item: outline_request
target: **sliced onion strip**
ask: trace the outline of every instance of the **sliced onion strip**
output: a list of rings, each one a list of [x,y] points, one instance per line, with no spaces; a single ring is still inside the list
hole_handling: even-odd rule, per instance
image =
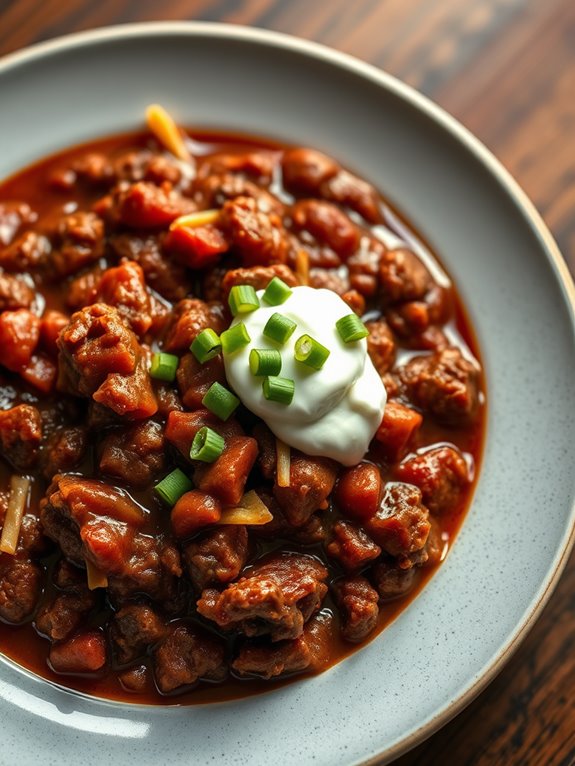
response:
[[[195,228],[215,223],[219,220],[221,212],[219,209],[209,209],[207,210],[201,210],[191,213],[183,215],[175,219],[170,225],[170,230],[181,228]]]
[[[269,510],[254,490],[251,490],[244,494],[237,507],[232,507],[224,509],[218,524],[227,525],[263,525],[271,521],[273,517]]]
[[[278,487],[290,487],[290,476],[291,454],[290,446],[286,444],[278,438],[276,438],[276,457],[277,467],[276,476]]]
[[[295,272],[302,286],[303,285],[309,285],[309,253],[301,248],[296,254],[295,265]]]
[[[13,555],[16,551],[22,520],[29,495],[30,482],[29,478],[17,475],[12,475],[10,485],[10,496],[2,530],[2,534],[0,540],[0,551]]]
[[[184,142],[181,132],[173,119],[163,107],[157,104],[152,104],[146,108],[146,121],[149,129],[166,148],[179,159],[185,162],[191,162],[191,156]]]

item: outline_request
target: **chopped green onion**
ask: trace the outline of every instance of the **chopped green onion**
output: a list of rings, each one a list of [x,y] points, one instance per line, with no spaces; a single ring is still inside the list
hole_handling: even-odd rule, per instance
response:
[[[232,354],[245,346],[249,343],[251,339],[243,322],[239,322],[239,323],[222,332],[220,338],[224,354]]]
[[[208,427],[203,427],[198,430],[193,440],[190,452],[190,459],[197,460],[208,463],[214,462],[221,454],[224,448],[224,440],[222,436]]]
[[[175,380],[177,370],[179,362],[179,356],[167,353],[160,352],[152,355],[151,365],[149,371],[150,376],[155,379],[171,382]]]
[[[295,385],[293,380],[287,378],[271,376],[265,379],[262,385],[264,397],[268,400],[287,405],[291,403],[294,395]]]
[[[359,340],[368,336],[369,335],[369,331],[358,316],[354,312],[337,320],[336,325],[337,330],[342,340],[346,343],[348,343]]]
[[[198,334],[192,343],[190,349],[198,361],[202,364],[212,359],[220,352],[222,345],[219,337],[213,329],[207,328]]]
[[[281,370],[282,361],[280,352],[276,349],[251,349],[249,357],[249,364],[252,375],[257,376],[277,376]]]
[[[258,297],[253,286],[249,285],[236,285],[231,288],[228,299],[229,306],[233,316],[240,314],[251,312],[259,308],[260,304]]]
[[[297,326],[296,323],[287,317],[279,313],[275,312],[268,320],[263,330],[263,335],[268,338],[277,342],[280,344],[284,344],[294,332]]]
[[[276,276],[268,284],[262,296],[262,300],[268,304],[274,306],[283,304],[292,293],[292,289],[284,282],[280,278]]]
[[[298,339],[295,344],[294,354],[297,361],[305,364],[315,370],[320,370],[323,366],[330,354],[330,350],[310,336],[305,334]]]
[[[205,407],[222,420],[226,421],[239,405],[240,401],[235,395],[219,383],[215,381],[210,387],[202,399],[202,403]]]
[[[154,489],[160,498],[168,505],[173,506],[181,496],[193,488],[192,482],[184,473],[181,469],[177,468],[155,485]]]

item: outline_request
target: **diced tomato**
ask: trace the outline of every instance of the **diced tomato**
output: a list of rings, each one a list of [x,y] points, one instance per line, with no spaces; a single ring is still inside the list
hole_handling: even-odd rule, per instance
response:
[[[382,421],[375,435],[375,439],[381,444],[388,456],[393,459],[398,459],[405,451],[415,431],[421,426],[422,416],[419,412],[404,405],[397,401],[394,400],[387,402]]]
[[[0,363],[10,370],[17,371],[29,363],[39,340],[40,330],[40,319],[27,309],[19,309],[15,311],[5,311],[0,314]]]
[[[187,227],[176,228],[169,232],[164,244],[166,250],[172,252],[177,255],[180,261],[191,268],[207,268],[212,267],[218,262],[220,254],[229,250],[229,244],[220,229],[210,224],[193,228]]]
[[[42,354],[32,356],[28,364],[20,370],[21,377],[27,382],[43,393],[48,394],[53,390],[56,382],[57,374],[57,367],[48,357]]]
[[[343,512],[350,518],[362,522],[374,516],[378,509],[381,498],[382,481],[379,469],[373,464],[365,462],[344,471],[340,477],[336,490],[336,499]]]
[[[221,506],[218,500],[209,494],[196,490],[192,490],[181,496],[172,509],[171,514],[171,523],[174,534],[178,537],[182,538],[190,536],[203,527],[218,522],[221,516]]]

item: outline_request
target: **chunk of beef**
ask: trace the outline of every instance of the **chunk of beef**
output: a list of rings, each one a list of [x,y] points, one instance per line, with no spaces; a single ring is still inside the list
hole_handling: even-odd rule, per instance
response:
[[[168,255],[173,255],[176,260],[190,269],[204,269],[211,268],[219,262],[221,254],[227,252],[229,245],[227,238],[219,227],[211,222],[203,225],[190,227],[186,226],[177,227],[169,231],[164,241],[164,250]]]
[[[109,432],[102,444],[102,450],[99,465],[101,471],[134,487],[145,487],[165,467],[165,445],[162,425],[148,419],[127,428],[118,428]]]
[[[21,553],[16,555],[0,554],[0,619],[13,624],[20,624],[27,621],[33,614],[37,606],[41,594],[43,574],[41,567],[35,563],[25,554]]]
[[[344,260],[353,254],[358,249],[360,238],[358,228],[344,212],[334,204],[316,199],[305,199],[295,203],[291,211],[292,223],[295,230],[308,232],[318,244],[328,247]]]
[[[71,471],[78,466],[84,458],[88,445],[86,428],[82,426],[63,426],[52,432],[45,443],[41,458],[43,475],[49,482],[56,473]]]
[[[51,357],[57,357],[58,352],[57,341],[59,335],[61,331],[69,322],[69,317],[61,312],[54,310],[48,310],[43,315],[41,319],[40,330],[40,347]]]
[[[413,484],[421,489],[423,501],[431,513],[438,514],[446,513],[455,510],[464,488],[469,484],[470,478],[468,466],[462,455],[454,448],[447,446],[432,449],[406,460],[395,469],[395,478],[401,481]]]
[[[79,595],[83,594],[87,588],[87,578],[85,570],[78,568],[65,558],[61,558],[56,564],[54,568],[52,577],[54,585],[59,589],[68,593]]]
[[[272,643],[263,639],[245,642],[231,665],[234,672],[241,677],[255,676],[268,680],[273,677],[289,675],[305,671],[319,673],[328,666],[330,658],[330,648],[333,630],[331,614],[322,612],[313,616],[305,625],[301,636],[294,639]]]
[[[92,397],[95,401],[108,407],[119,415],[125,415],[131,418],[140,419],[153,415],[158,409],[147,370],[145,358],[133,332],[126,327],[116,309],[103,304],[94,304],[74,314],[58,338],[60,373],[60,387],[82,396]]]
[[[398,401],[391,399],[386,404],[382,420],[376,432],[375,437],[387,457],[394,461],[400,459],[406,452],[410,443],[420,427],[423,421],[422,415],[414,409],[405,405]]]
[[[79,310],[95,302],[97,297],[97,291],[103,273],[103,269],[99,264],[89,269],[84,270],[77,276],[69,279],[64,299],[67,307],[73,310]]]
[[[339,165],[331,158],[315,150],[304,148],[294,148],[284,152],[281,163],[284,185],[288,191],[299,194],[317,195],[322,185],[328,180],[336,175],[340,169]]]
[[[37,221],[37,215],[26,202],[14,201],[2,201],[0,204],[0,246],[4,246],[9,245],[22,226]]]
[[[224,203],[221,214],[220,225],[235,251],[240,254],[244,266],[268,265],[278,263],[286,263],[289,249],[288,238],[280,216],[273,212],[264,213],[259,208],[256,200],[248,197],[238,197]]]
[[[389,250],[382,255],[380,262],[379,278],[382,296],[386,303],[391,304],[403,301],[412,301],[422,298],[432,285],[432,279],[430,273],[420,259],[411,251],[405,248],[399,248],[394,250]]]
[[[22,404],[0,412],[0,454],[18,470],[24,471],[32,467],[36,462],[42,439],[42,420],[38,409],[32,405]]]
[[[302,634],[304,624],[320,607],[328,588],[323,582],[327,576],[326,568],[314,558],[303,554],[281,553],[273,555],[249,569],[238,581],[229,585],[221,593],[216,590],[206,589],[197,603],[198,612],[204,617],[211,620],[224,629],[235,628],[247,636],[270,635],[272,641],[295,638]]]
[[[0,314],[0,347],[2,354],[0,358],[0,363],[14,372],[19,372],[30,363],[40,337],[40,319],[28,309],[19,309],[15,311],[5,311]]]
[[[181,687],[195,684],[198,680],[223,681],[227,674],[227,666],[224,643],[219,638],[197,627],[177,625],[155,650],[153,656],[154,670],[157,686],[162,693],[167,694]]]
[[[187,565],[190,578],[195,588],[200,592],[209,585],[216,585],[230,582],[238,577],[246,562],[248,550],[248,536],[246,527],[242,525],[228,525],[205,532],[184,548],[184,559]]]
[[[381,549],[360,527],[345,521],[337,521],[333,528],[333,536],[331,541],[326,547],[327,554],[338,561],[347,572],[353,572],[359,570],[378,557],[381,553]]]
[[[386,319],[395,333],[400,336],[407,347],[424,349],[430,347],[430,340],[433,336],[433,331],[437,332],[439,326],[445,324],[453,314],[453,289],[433,283],[429,290],[420,299],[407,301],[389,306],[385,313]]]
[[[176,447],[183,457],[190,461],[190,449],[195,435],[202,427],[206,426],[217,432],[226,440],[232,437],[243,435],[243,430],[237,421],[232,417],[224,422],[206,409],[200,409],[193,412],[187,412],[173,411],[169,413],[164,433],[167,441]]]
[[[153,387],[158,405],[158,410],[157,414],[160,418],[167,419],[169,415],[172,411],[183,411],[183,405],[177,391],[173,388],[171,384],[157,381],[153,381]]]
[[[199,463],[194,471],[194,482],[198,489],[217,498],[225,505],[236,505],[241,499],[247,479],[257,459],[258,449],[256,440],[247,436],[232,436],[227,438],[221,455],[212,463]]]
[[[292,449],[290,465],[290,484],[286,487],[280,487],[276,482],[273,489],[274,495],[290,523],[295,526],[302,526],[316,510],[327,507],[327,500],[333,488],[337,475],[337,463],[327,458],[305,456]]]
[[[406,595],[416,584],[418,575],[418,571],[416,567],[411,567],[406,569],[401,567],[393,560],[383,560],[372,566],[372,578],[382,601],[389,601]]]
[[[57,641],[67,638],[79,628],[84,618],[91,610],[95,606],[96,600],[95,594],[86,587],[80,592],[59,594],[47,604],[40,609],[35,621],[36,629],[53,641]]]
[[[220,153],[212,154],[203,159],[198,169],[198,177],[203,178],[213,175],[224,175],[228,173],[239,174],[252,178],[261,185],[267,185],[271,184],[275,163],[275,158],[271,152],[259,151],[247,151],[235,153]]]
[[[221,280],[221,300],[226,303],[231,289],[234,285],[250,285],[256,290],[265,289],[269,283],[274,277],[278,277],[290,287],[298,286],[299,282],[298,278],[290,268],[284,264],[275,264],[268,266],[256,266],[249,268],[239,268],[226,271]]]
[[[348,291],[350,286],[347,274],[339,268],[340,263],[322,265],[317,268],[311,268],[309,272],[309,285],[317,289],[327,289],[342,296]],[[319,260],[310,254],[310,263]]]
[[[127,669],[118,674],[118,680],[124,690],[138,694],[144,693],[147,689],[151,687],[151,682],[149,678],[150,673],[146,665],[142,664]]]
[[[61,642],[52,644],[49,654],[48,662],[52,670],[59,674],[74,674],[94,673],[102,669],[107,664],[105,636],[98,630],[88,630],[77,633]]]
[[[379,270],[382,257],[386,250],[385,244],[378,239],[365,235],[360,238],[359,249],[347,261],[349,276],[350,286],[367,298],[372,298],[376,295],[379,283]]]
[[[412,565],[409,555],[421,550],[424,546],[430,530],[429,511],[422,503],[422,491],[413,485],[397,482],[388,482],[385,487],[383,497],[379,508],[375,515],[363,523],[368,534],[381,546],[383,550],[393,556],[399,557],[401,565],[407,568]]]
[[[0,271],[0,311],[13,310],[24,308],[30,308],[35,298],[35,291],[27,282],[23,277],[7,274]]]
[[[32,231],[27,231],[19,237],[8,246],[0,250],[0,268],[13,272],[26,272],[30,273],[37,269],[47,261],[51,248],[51,243],[47,237],[39,233]]]
[[[480,374],[478,366],[464,357],[458,348],[450,347],[429,355],[413,357],[400,371],[400,376],[413,402],[424,410],[429,412],[440,422],[453,426],[463,426],[473,422],[478,413],[480,402],[479,386]]]
[[[181,357],[177,371],[177,382],[183,404],[190,410],[196,410],[202,407],[202,400],[214,381],[226,386],[226,379],[222,356],[218,355],[207,362],[200,363],[191,352]]]
[[[159,186],[163,185],[167,182],[167,188],[174,186],[186,189],[193,171],[193,166],[181,162],[175,157],[168,153],[160,154],[156,151],[144,149],[126,151],[116,158],[112,164],[112,172],[115,179],[119,181],[148,181]]]
[[[148,605],[133,604],[122,607],[113,617],[110,624],[110,634],[116,657],[122,665],[133,661],[144,654],[149,646],[164,638],[167,632],[167,628],[164,622]]]
[[[104,255],[105,241],[104,222],[99,216],[92,212],[77,211],[60,219],[56,231],[50,256],[50,266],[58,277],[71,275],[93,263]]]
[[[168,184],[158,186],[151,182],[139,181],[130,185],[120,184],[113,190],[111,197],[103,199],[97,204],[95,209],[107,218],[111,223],[138,230],[163,229],[180,216],[193,211],[196,207],[191,200],[182,196]]]
[[[175,354],[180,354],[189,350],[191,344],[202,330],[210,328],[219,334],[226,328],[222,305],[218,303],[208,304],[198,299],[185,299],[175,305],[167,327],[163,345],[164,351]]]
[[[341,634],[344,639],[353,643],[358,643],[364,640],[376,628],[379,612],[378,603],[379,597],[377,592],[363,576],[342,578],[333,584],[332,589],[341,619]]]
[[[106,270],[103,275],[98,286],[97,300],[115,307],[122,318],[131,328],[138,337],[143,337],[152,324],[152,318],[150,297],[147,291],[143,272],[140,266],[133,261],[125,261],[117,267]]]
[[[221,208],[226,201],[241,197],[253,199],[258,209],[263,213],[267,214],[272,212],[280,216],[284,214],[284,206],[278,198],[257,184],[241,176],[228,173],[223,175],[215,174],[197,179],[194,184],[194,198],[203,209]]]
[[[365,299],[361,293],[354,289],[347,290],[341,295],[342,299],[352,310],[356,314],[361,317],[365,313],[366,307],[366,303]]]
[[[381,320],[365,323],[370,335],[367,337],[368,353],[370,358],[374,366],[380,375],[384,374],[393,367],[396,355],[396,344],[392,333],[386,322]]]

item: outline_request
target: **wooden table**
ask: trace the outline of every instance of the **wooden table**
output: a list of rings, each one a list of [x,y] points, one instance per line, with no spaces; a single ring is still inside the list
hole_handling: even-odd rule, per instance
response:
[[[165,0],[161,3],[143,0],[0,0],[0,55],[58,35],[115,23],[162,19],[180,19],[222,21],[263,27],[314,40],[354,55],[384,69],[429,95],[475,133],[513,174],[540,210],[575,273],[575,2],[569,0]],[[575,558],[571,558],[559,586],[534,629],[499,677],[459,716],[415,750],[399,759],[395,766],[451,765],[490,766],[572,766],[575,762]]]

